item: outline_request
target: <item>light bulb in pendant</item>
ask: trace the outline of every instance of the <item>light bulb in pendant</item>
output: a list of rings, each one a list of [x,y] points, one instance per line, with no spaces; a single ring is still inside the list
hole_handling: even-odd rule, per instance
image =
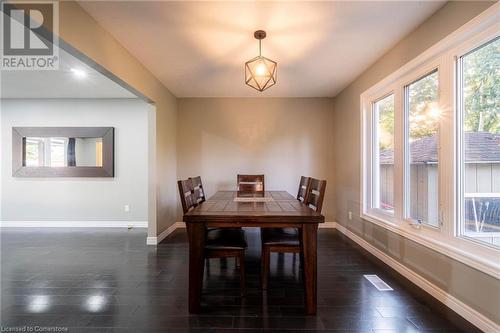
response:
[[[257,67],[255,71],[256,75],[259,76],[264,76],[266,73],[266,67],[264,63],[260,63]]]

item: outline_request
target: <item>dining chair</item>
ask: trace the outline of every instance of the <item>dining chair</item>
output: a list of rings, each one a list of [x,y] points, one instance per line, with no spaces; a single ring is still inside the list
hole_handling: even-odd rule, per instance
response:
[[[191,179],[195,197],[197,203],[201,203],[206,201],[205,192],[202,183],[201,176],[196,176],[198,177],[192,177],[188,178]]]
[[[301,176],[298,192],[296,197],[297,199],[298,200],[304,202],[306,198],[306,196],[308,192],[311,180],[311,178],[309,177]]]
[[[243,194],[243,195],[248,194],[253,194],[264,195],[265,191],[265,183],[263,174],[257,175],[245,175],[237,174],[237,187],[238,195]]]
[[[195,199],[198,204],[206,201],[206,198],[204,188],[202,183],[201,176],[195,176],[197,177],[192,177],[188,178],[191,179],[195,196]],[[221,259],[221,265],[225,265],[227,264],[225,256],[219,259]],[[210,263],[208,259],[207,261],[207,271],[208,275],[210,271]],[[239,266],[239,261],[237,257],[235,257],[235,264],[238,268]],[[220,228],[207,228],[207,231],[211,231]],[[242,228],[236,227],[233,229],[240,229]]]
[[[298,200],[302,202],[306,200],[307,193],[308,193],[311,180],[311,178],[309,177],[301,176],[298,191],[296,198]],[[298,229],[296,228],[267,228],[265,232],[282,233],[289,235],[298,235]],[[295,252],[294,254],[294,260],[295,258]],[[261,233],[262,235],[262,231],[261,229]]]
[[[196,177],[188,177],[190,178],[187,178],[191,180],[194,193],[194,199],[197,204],[198,204],[202,203],[206,201],[205,193],[202,182],[201,177],[202,176],[198,176]],[[207,230],[211,230],[216,228],[207,228]]]
[[[301,230],[294,228],[261,228],[262,254],[262,266],[261,281],[263,290],[267,290],[270,261],[270,256],[271,252],[284,253],[301,253]],[[305,205],[319,213],[321,213],[326,186],[326,180],[322,180],[306,177],[301,177],[297,198],[298,200],[303,201]],[[301,257],[300,255],[302,265],[302,254]]]
[[[222,258],[235,257],[239,264],[240,284],[240,289],[242,297],[246,294],[245,281],[245,250],[247,245],[244,229],[224,228],[206,229],[205,236],[204,258],[208,260],[211,258]],[[205,200],[205,196],[203,190],[200,177],[196,177],[183,180],[179,180],[178,185],[184,214],[193,209]]]

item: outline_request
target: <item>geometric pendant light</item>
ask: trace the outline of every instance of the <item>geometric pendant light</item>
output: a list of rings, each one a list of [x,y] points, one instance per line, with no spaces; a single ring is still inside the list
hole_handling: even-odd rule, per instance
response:
[[[277,81],[277,63],[274,61],[262,56],[261,53],[261,42],[266,36],[266,32],[262,30],[254,31],[254,37],[259,40],[259,56],[256,57],[250,60],[245,63],[245,83],[255,89],[261,92],[274,85]]]

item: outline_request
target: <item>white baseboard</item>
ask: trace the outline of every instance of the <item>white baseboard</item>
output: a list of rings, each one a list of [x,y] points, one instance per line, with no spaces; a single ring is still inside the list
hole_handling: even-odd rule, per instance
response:
[[[136,228],[148,228],[148,221],[69,221],[65,221],[0,221],[0,227],[28,227],[35,228],[39,227],[41,228],[50,227],[73,228],[97,228],[101,227],[112,228],[127,228],[131,227]]]
[[[362,238],[340,224],[336,224],[336,229],[342,233],[386,264],[395,270],[409,280],[424,290],[438,300],[484,332],[500,332],[500,326],[491,320],[448,293],[433,284],[382,251],[372,245]]]
[[[318,224],[318,228],[336,228],[336,222],[326,222]]]
[[[146,241],[147,245],[157,245],[178,228],[185,228],[185,223],[183,222],[175,222],[165,230],[156,237],[147,237]]]
[[[157,237],[150,237],[148,236],[146,240],[146,244],[149,245],[157,245]]]

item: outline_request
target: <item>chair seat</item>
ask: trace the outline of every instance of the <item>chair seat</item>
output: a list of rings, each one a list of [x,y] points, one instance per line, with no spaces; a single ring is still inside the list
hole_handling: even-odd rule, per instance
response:
[[[299,234],[296,228],[261,228],[262,238],[262,244],[270,246],[280,246],[278,245],[287,246],[300,246]]]
[[[210,249],[232,249],[237,250],[239,249],[244,250],[247,246],[247,244],[244,229],[222,228],[215,229],[211,229],[207,231],[206,242],[205,248]]]

